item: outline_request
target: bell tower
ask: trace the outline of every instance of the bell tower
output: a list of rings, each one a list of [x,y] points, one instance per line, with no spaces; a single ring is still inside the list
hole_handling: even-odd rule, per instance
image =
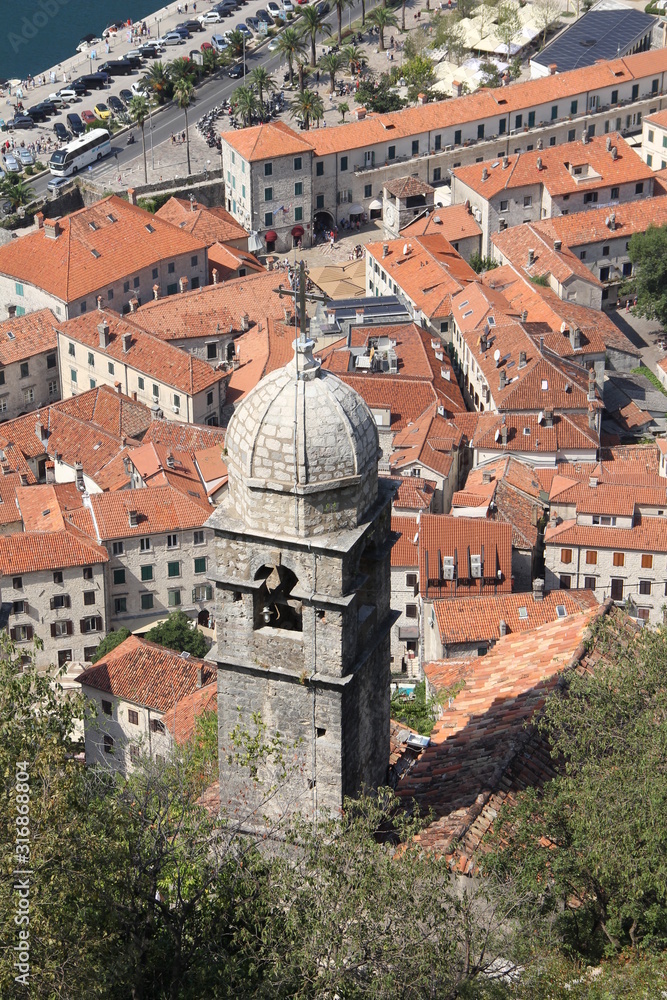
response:
[[[280,731],[288,745],[296,745],[296,771],[264,810],[276,814],[297,810],[312,817],[340,808],[344,798],[385,782],[389,755],[390,649],[390,510],[392,486],[377,477],[379,445],[375,420],[361,397],[334,375],[322,370],[312,354],[312,341],[295,342],[295,360],[269,375],[245,398],[232,417],[227,434],[229,484],[227,496],[208,521],[215,534],[211,576],[215,584],[217,645],[210,653],[217,661],[221,804],[227,808],[262,796],[262,788],[250,789],[244,775],[242,788],[226,761],[229,733],[240,723],[251,728],[252,713],[260,713],[268,736]],[[259,773],[270,784],[272,775]]]

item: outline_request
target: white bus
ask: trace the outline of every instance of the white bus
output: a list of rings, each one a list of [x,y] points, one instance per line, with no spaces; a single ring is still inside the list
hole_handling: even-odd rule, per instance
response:
[[[49,161],[49,167],[51,174],[58,176],[69,176],[76,173],[81,169],[98,160],[110,152],[111,148],[109,131],[102,129],[93,129],[54,152]]]

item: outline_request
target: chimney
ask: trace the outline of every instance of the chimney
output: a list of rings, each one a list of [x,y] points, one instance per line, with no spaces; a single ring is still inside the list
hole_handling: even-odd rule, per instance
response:
[[[609,151],[611,150],[611,137],[607,135],[606,142],[606,150]]]
[[[618,154],[617,147],[613,146],[611,150],[611,155],[613,161],[617,160]]]
[[[15,318],[17,309],[17,305],[11,304],[7,306],[8,317],[11,319]]]
[[[6,459],[0,463],[0,467],[3,475],[7,475],[11,474],[12,470],[9,462]]]
[[[382,249],[382,257],[384,258],[388,255],[389,251],[389,247],[387,243],[384,243]]]
[[[103,305],[103,297],[100,295],[98,295],[96,300],[97,302],[97,307],[98,311],[102,311]]]
[[[134,527],[138,526],[138,512],[135,510],[128,510],[129,526]]]
[[[357,108],[355,114],[356,112],[356,117],[358,121],[365,119],[367,111],[366,108]]]
[[[613,211],[606,220],[608,228],[612,231],[615,231],[616,225],[616,219],[615,214]]]
[[[544,427],[553,427],[553,409],[546,409],[544,412]]]
[[[452,83],[452,93],[454,97],[458,97],[462,96],[462,83],[458,81],[454,80]]]
[[[486,181],[488,178],[488,170],[485,166],[482,171],[482,181]]]
[[[545,583],[543,579],[539,578],[535,578],[533,582],[533,599],[535,602],[539,602],[543,600],[544,594],[544,589]]]
[[[201,688],[203,685],[203,673],[204,669],[201,664],[197,666],[197,688]]]
[[[519,367],[520,369],[526,366],[526,352],[524,351],[520,351],[519,356]]]
[[[187,292],[188,286],[188,278],[184,276],[179,279],[179,288],[181,293]]]
[[[501,368],[499,375],[499,389],[502,390],[506,387],[506,377],[505,370]]]
[[[426,95],[422,93],[418,94],[418,104],[423,106],[426,102]]]
[[[44,212],[37,212],[34,217],[38,229],[43,229],[44,225]]]
[[[557,252],[561,252],[562,248],[562,241],[559,239],[555,239],[554,242],[554,250]]]
[[[588,423],[589,429],[594,430],[596,429],[596,423],[595,410],[591,407],[588,412]]]
[[[550,66],[548,67],[550,76],[551,75],[555,75],[557,71],[557,63],[553,63],[548,65]]]
[[[363,307],[355,307],[355,325],[361,326],[364,322],[364,311]]]
[[[529,267],[533,265],[535,261],[535,250],[532,248],[528,250],[528,265]]]
[[[219,272],[217,268],[213,268],[211,274],[212,272],[212,281],[213,285],[217,285],[219,282]]]
[[[528,318],[528,314],[527,310],[524,309],[521,314],[521,321],[522,323],[526,323]]]
[[[124,332],[122,335],[122,347],[123,353],[128,353],[132,340],[132,334],[129,332]]]
[[[20,473],[20,485],[26,487],[28,486],[28,478],[27,473]]]
[[[540,151],[543,149],[543,141],[540,137],[537,141],[537,150]]]
[[[290,325],[292,317],[290,308],[286,306],[283,306],[283,310],[284,320],[285,324]]]
[[[139,301],[136,297],[132,297],[129,302],[130,313],[136,313],[139,305]]]
[[[598,478],[594,476],[590,476],[592,477],[589,477],[589,488],[595,489],[598,485]]]
[[[484,484],[489,484],[492,480],[492,475],[491,471],[487,470],[485,470],[484,472],[483,470],[482,480]]]
[[[557,511],[553,510],[551,513],[549,523],[549,527],[553,529],[558,526],[558,516]]]
[[[46,484],[55,484],[55,467],[53,461],[47,461],[45,464],[45,474]]]
[[[507,635],[507,624],[505,620],[501,619],[499,621],[499,635],[502,637]]]
[[[509,165],[509,159],[507,155],[506,154],[503,158],[502,163],[502,167],[503,169],[507,169]]]
[[[130,187],[127,192],[128,196],[128,200],[131,205],[136,205],[136,193],[134,188]]]
[[[248,314],[242,314],[240,322],[240,328],[242,332],[247,332],[249,329],[249,318]]]
[[[58,220],[44,219],[44,232],[46,237],[52,239],[56,239],[60,236],[61,232],[60,226]]]
[[[154,284],[152,288],[153,295],[153,299],[157,301],[158,299],[159,301],[160,293],[160,285],[158,284]]]
[[[501,428],[501,440],[504,448],[507,444],[507,427],[504,423]]]
[[[122,390],[121,382],[120,381],[116,381],[115,383],[114,381],[114,388],[118,394],[121,394]]]
[[[588,143],[588,134],[586,129],[584,129],[582,133],[582,144],[585,145]]]
[[[49,433],[48,429],[44,426],[40,419],[37,419],[35,427],[35,433],[38,439],[42,442],[47,441],[49,437]]]
[[[109,346],[110,338],[110,330],[109,325],[106,321],[102,321],[97,327],[99,335],[99,346],[104,349]]]
[[[595,401],[595,372],[592,367],[589,371],[588,396],[588,401],[590,402]]]
[[[536,166],[538,171],[541,171],[543,166],[541,157],[538,157],[536,161]]]
[[[83,467],[81,462],[77,461],[74,466],[76,488],[80,491],[84,491]]]
[[[129,457],[125,456],[123,460],[124,471],[126,475],[130,476],[131,472],[131,465]]]
[[[170,450],[167,454],[166,459],[167,467],[171,469],[175,468],[175,460],[172,452]]]

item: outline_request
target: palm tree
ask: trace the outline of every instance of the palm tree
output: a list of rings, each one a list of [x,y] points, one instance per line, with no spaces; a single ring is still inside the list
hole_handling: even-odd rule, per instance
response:
[[[145,138],[145,121],[149,114],[149,104],[145,97],[137,95],[133,97],[130,102],[128,110],[131,117],[140,127],[142,132],[142,145],[144,169],[144,176],[145,184],[147,184],[147,168]]]
[[[210,48],[211,49],[205,49],[203,53],[203,69],[206,74],[212,74],[219,65],[218,54],[214,49]]]
[[[384,42],[384,31],[390,27],[398,27],[398,22],[396,17],[391,11],[384,7],[378,7],[373,10],[369,16],[368,20],[374,24],[379,29],[379,36],[380,50],[384,51],[385,47]]]
[[[293,81],[293,71],[294,61],[306,53],[306,45],[300,33],[294,27],[287,27],[279,37],[277,50],[287,61],[289,70],[290,86]]]
[[[154,94],[158,104],[163,104],[169,97],[172,91],[172,80],[167,67],[161,62],[155,62],[142,80]]]
[[[258,109],[258,98],[250,86],[240,86],[234,93],[233,102],[237,112],[240,114],[244,125],[250,125],[253,115]]]
[[[188,58],[180,57],[175,59],[169,64],[168,69],[169,76],[175,89],[181,81],[194,84],[196,73],[196,67]]]
[[[34,194],[31,188],[21,179],[17,179],[7,176],[0,184],[0,189],[2,196],[10,201],[13,209],[15,209],[26,204],[33,198]]]
[[[318,35],[331,35],[331,28],[326,22],[323,14],[320,14],[315,6],[308,6],[303,9],[300,28],[302,35],[310,37],[311,55],[310,65],[315,68],[316,62],[316,39]]]
[[[338,24],[338,44],[342,45],[342,17],[344,9],[349,8],[354,6],[355,0],[335,0],[335,4]]]
[[[243,55],[244,49],[244,36],[238,29],[234,29],[228,37],[228,47],[231,54],[236,58]]]
[[[188,174],[191,174],[190,152],[189,145],[188,118],[187,109],[194,102],[195,96],[195,92],[192,83],[184,79],[178,82],[174,89],[174,100],[178,107],[184,111],[185,121],[186,149]]]
[[[261,66],[257,66],[249,76],[249,82],[256,88],[258,95],[260,104],[263,104],[264,92],[268,93],[276,90],[276,85],[271,74],[269,74],[265,68]]]
[[[364,50],[359,46],[352,44],[348,44],[343,48],[342,53],[352,73],[354,73],[354,69],[357,64],[365,64],[367,60]]]
[[[341,123],[345,124],[345,115],[350,112],[349,104],[345,102],[338,105],[338,110],[341,116]]]
[[[308,63],[302,59],[297,62],[298,82],[300,94],[304,92],[305,80],[306,72]]]
[[[315,118],[319,120],[323,116],[324,108],[322,100],[316,92],[309,90],[305,90],[295,98],[291,112],[291,118],[301,117],[307,130],[309,129],[311,119]]]
[[[320,66],[325,72],[329,73],[330,79],[330,93],[334,94],[335,86],[335,75],[347,64],[342,54],[329,52],[320,59]]]

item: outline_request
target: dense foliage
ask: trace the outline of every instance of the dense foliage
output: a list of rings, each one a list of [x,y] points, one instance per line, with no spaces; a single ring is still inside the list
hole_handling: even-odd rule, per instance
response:
[[[197,657],[204,657],[209,647],[208,643],[204,634],[194,627],[191,619],[183,611],[177,611],[169,614],[166,620],[156,625],[146,633],[146,639],[178,652],[186,651]]]
[[[636,233],[630,238],[628,254],[634,268],[634,277],[622,291],[633,292],[637,298],[637,303],[634,308],[634,312],[649,319],[656,319],[665,326],[667,322],[667,226],[658,227],[651,225],[642,233]]]

